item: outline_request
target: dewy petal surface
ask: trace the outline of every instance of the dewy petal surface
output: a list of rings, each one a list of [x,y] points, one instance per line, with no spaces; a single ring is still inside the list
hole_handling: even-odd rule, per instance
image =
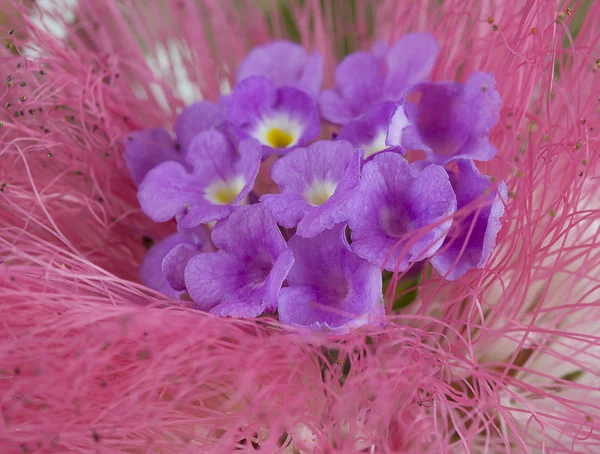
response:
[[[292,237],[288,243],[295,257],[295,262],[288,275],[287,280],[289,287],[283,288],[280,293],[278,310],[281,323],[289,325],[342,332],[365,324],[383,321],[384,316],[381,273],[379,268],[353,254],[347,246],[344,235],[345,226],[340,225],[312,238]]]

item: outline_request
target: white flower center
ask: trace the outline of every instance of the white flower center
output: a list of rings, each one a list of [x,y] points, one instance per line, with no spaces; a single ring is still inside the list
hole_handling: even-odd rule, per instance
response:
[[[404,106],[400,104],[396,109],[391,118],[387,133],[387,140],[390,146],[402,146],[402,140],[403,130],[411,124],[405,112]]]
[[[226,180],[221,179],[213,181],[205,190],[205,198],[213,204],[226,205],[232,204],[245,186],[245,181],[243,177],[239,176]]]
[[[380,130],[371,142],[360,147],[365,151],[364,156],[365,159],[374,154],[384,150],[388,148],[386,144],[386,138],[387,134],[385,130]]]
[[[324,204],[334,193],[337,185],[338,184],[334,182],[329,180],[315,180],[309,188],[305,191],[304,196],[309,203],[314,206],[318,206]]]
[[[284,149],[296,145],[302,133],[303,127],[299,122],[283,114],[280,114],[276,116],[264,119],[259,125],[252,135],[256,139],[262,144],[277,149]]]

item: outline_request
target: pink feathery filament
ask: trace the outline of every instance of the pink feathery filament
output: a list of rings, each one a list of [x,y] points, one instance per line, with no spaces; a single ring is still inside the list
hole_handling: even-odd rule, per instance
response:
[[[50,2],[2,2],[5,46],[0,50],[0,122],[0,453],[135,453],[260,452],[487,453],[525,452],[600,453],[600,312],[599,45],[600,3],[576,0],[570,6],[544,0],[482,2],[478,0],[352,2],[307,0],[303,2],[188,0],[138,2],[133,0],[82,0],[65,8]],[[217,318],[181,305],[139,283],[137,272],[149,239],[159,240],[174,230],[174,224],[154,224],[141,213],[123,158],[123,139],[130,131],[159,126],[171,128],[180,108],[200,98],[216,100],[224,87],[233,84],[237,65],[251,47],[284,37],[296,39],[325,57],[325,86],[332,86],[334,68],[348,49],[368,49],[375,39],[390,41],[409,31],[433,32],[443,48],[432,79],[463,81],[473,71],[493,72],[503,99],[501,119],[490,135],[499,155],[481,169],[509,186],[509,199],[498,243],[486,267],[453,283],[423,271],[412,288],[402,290],[399,275],[392,277],[389,294],[418,290],[416,299],[379,329],[336,336],[293,332],[269,318],[246,321]]]

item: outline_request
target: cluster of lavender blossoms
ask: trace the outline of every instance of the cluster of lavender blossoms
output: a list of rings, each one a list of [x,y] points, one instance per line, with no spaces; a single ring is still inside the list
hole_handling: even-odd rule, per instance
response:
[[[498,119],[501,100],[492,74],[474,73],[463,83],[426,81],[439,53],[438,43],[427,33],[406,34],[390,46],[378,42],[371,50],[349,54],[336,68],[334,89],[322,91],[323,61],[318,53],[307,54],[301,46],[281,40],[253,49],[238,70],[235,87],[216,104],[204,101],[186,107],[175,124],[175,138],[161,127],[131,134],[126,143],[126,161],[139,190],[138,197],[143,212],[155,222],[177,221],[177,232],[152,247],[141,267],[142,282],[175,298],[190,297],[198,308],[220,316],[251,317],[276,310],[283,324],[338,332],[369,323],[383,322],[382,270],[400,272],[426,258],[445,279],[456,280],[473,268],[482,268],[492,253],[506,201],[506,186],[480,173],[472,160],[487,161],[497,154],[487,135]],[[334,140],[319,140],[322,124],[326,124]],[[409,149],[425,158],[411,163],[404,157]],[[270,178],[258,177],[261,165],[270,170]]]

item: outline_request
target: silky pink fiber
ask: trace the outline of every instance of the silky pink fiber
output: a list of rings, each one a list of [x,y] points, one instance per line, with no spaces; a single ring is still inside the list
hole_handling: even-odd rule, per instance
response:
[[[478,0],[353,2],[308,0],[297,2],[190,0],[168,1],[82,0],[78,2],[28,2],[3,6],[5,47],[0,53],[2,78],[0,176],[0,453],[184,453],[212,452],[431,453],[600,453],[600,188],[598,155],[600,2],[531,0],[483,2]],[[473,70],[494,72],[503,101],[501,119],[491,136],[500,154],[481,169],[508,184],[509,199],[497,246],[486,268],[449,283],[426,269],[417,280],[393,278],[388,292],[417,298],[391,316],[385,329],[338,336],[292,332],[268,317],[248,322],[217,318],[184,307],[138,283],[137,271],[149,238],[158,240],[173,230],[173,225],[155,225],[142,215],[122,157],[122,139],[130,131],[162,125],[170,127],[181,107],[201,97],[213,100],[230,84],[238,62],[253,45],[288,36],[324,54],[327,86],[332,84],[334,66],[348,49],[367,48],[375,37],[390,41],[408,31],[430,30],[443,48],[432,78],[464,81]]]

